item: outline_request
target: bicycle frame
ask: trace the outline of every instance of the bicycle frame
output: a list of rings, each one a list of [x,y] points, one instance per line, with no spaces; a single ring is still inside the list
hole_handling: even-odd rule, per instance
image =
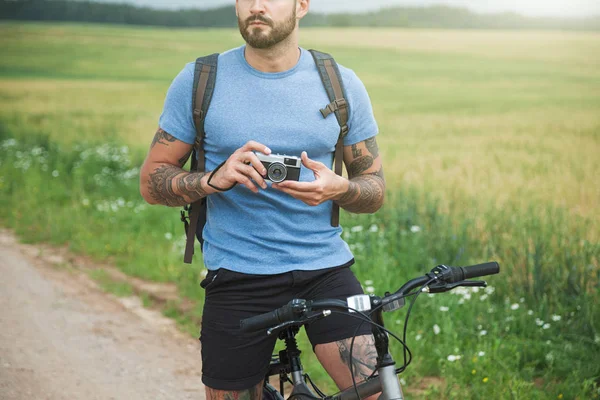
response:
[[[377,375],[372,378],[357,384],[356,387],[352,386],[332,396],[325,396],[324,400],[359,400],[358,393],[361,399],[380,393],[378,400],[404,400],[400,383],[396,374],[395,363],[388,349],[389,342],[387,334],[378,327],[373,326],[372,330],[378,355],[378,362]],[[300,351],[297,346],[295,337],[298,332],[299,328],[294,326],[280,332],[279,339],[284,340],[286,344],[285,349],[279,352],[279,358],[272,362],[265,380],[265,386],[268,386],[268,377],[278,375],[280,379],[280,387],[279,394],[273,387],[266,388],[273,396],[281,395],[279,400],[283,399],[283,388],[285,382],[291,382],[293,387],[288,399],[299,400],[314,400],[323,396],[316,396],[308,386],[304,377],[304,373],[300,359]],[[379,325],[383,327],[382,309],[373,313],[372,320]]]

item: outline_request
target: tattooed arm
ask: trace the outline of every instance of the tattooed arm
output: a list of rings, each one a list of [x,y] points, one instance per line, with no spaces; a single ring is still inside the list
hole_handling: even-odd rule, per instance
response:
[[[374,137],[350,146],[344,146],[344,161],[349,177],[348,186],[345,192],[336,202],[347,211],[354,213],[374,213],[383,205],[385,192],[385,181],[383,173],[382,163],[375,137]]]
[[[206,173],[193,173],[187,172],[182,169],[192,152],[192,146],[178,140],[165,131],[159,128],[150,147],[149,152],[140,172],[140,191],[144,199],[151,204],[159,204],[174,207],[192,203],[215,191],[206,185]]]

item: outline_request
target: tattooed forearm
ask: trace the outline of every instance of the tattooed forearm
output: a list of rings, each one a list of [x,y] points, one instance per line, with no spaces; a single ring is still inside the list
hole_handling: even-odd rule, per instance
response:
[[[150,195],[157,203],[173,207],[181,206],[192,203],[207,195],[200,185],[200,181],[206,173],[188,173],[177,167],[172,165],[164,164],[159,167],[152,173],[149,176],[148,186]]]
[[[355,159],[348,167],[348,173],[351,178],[355,176],[360,175],[365,171],[372,167],[374,162],[374,158],[370,156],[362,156]]]
[[[352,354],[350,354],[351,339],[342,340],[337,342],[337,344],[342,362],[349,367],[351,361],[353,365],[353,371],[355,379],[360,381],[369,378],[376,367],[377,363],[377,354],[373,338],[371,335],[367,336],[358,337],[355,341]]]
[[[339,206],[350,212],[357,213],[374,213],[383,205],[385,192],[385,182],[381,168],[380,170],[372,174],[361,175],[350,179],[348,190],[337,202]]]
[[[157,131],[153,140],[150,148],[152,148],[158,143],[168,146],[168,142],[175,142],[176,138],[171,135],[162,129],[160,127]]]

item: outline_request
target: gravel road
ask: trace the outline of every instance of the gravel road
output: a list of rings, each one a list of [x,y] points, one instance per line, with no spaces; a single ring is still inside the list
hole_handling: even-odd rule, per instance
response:
[[[137,298],[119,299],[103,292],[82,272],[52,266],[24,250],[28,247],[18,244],[10,234],[0,231],[0,400],[41,400],[174,399],[205,399],[204,388],[201,382],[200,350],[198,341],[178,332],[170,320],[141,307]]]

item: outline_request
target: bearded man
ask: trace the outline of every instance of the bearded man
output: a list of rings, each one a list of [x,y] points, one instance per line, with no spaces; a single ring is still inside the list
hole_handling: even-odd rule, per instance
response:
[[[276,338],[267,336],[265,332],[245,333],[240,330],[240,320],[271,311],[295,299],[345,298],[364,293],[350,267],[354,264],[353,254],[341,237],[342,229],[329,223],[333,202],[351,213],[373,213],[383,205],[385,188],[381,159],[375,138],[378,129],[366,89],[354,72],[340,66],[350,112],[342,152],[349,178],[335,174],[330,168],[340,129],[335,118],[324,118],[316,109],[330,102],[311,54],[298,45],[299,21],[308,13],[310,0],[236,0],[239,30],[247,45],[220,54],[214,93],[205,122],[204,144],[206,173],[185,172],[182,168],[192,149],[196,134],[192,112],[192,92],[194,84],[194,63],[188,63],[170,85],[157,132],[141,172],[141,194],[148,203],[179,207],[207,197],[208,217],[204,230],[203,259],[208,272],[201,285],[206,291],[201,331],[203,378],[209,400],[259,399]],[[368,324],[363,324],[355,341],[353,354],[349,354],[350,342],[359,323],[357,319],[335,314],[306,326],[307,334],[321,363],[340,388],[352,386],[352,379],[348,363],[353,360],[355,378],[361,380],[370,375],[376,364],[376,353]],[[267,155],[276,153],[299,157],[302,163],[299,180],[274,183],[266,180],[266,170],[258,157],[259,153]]]

